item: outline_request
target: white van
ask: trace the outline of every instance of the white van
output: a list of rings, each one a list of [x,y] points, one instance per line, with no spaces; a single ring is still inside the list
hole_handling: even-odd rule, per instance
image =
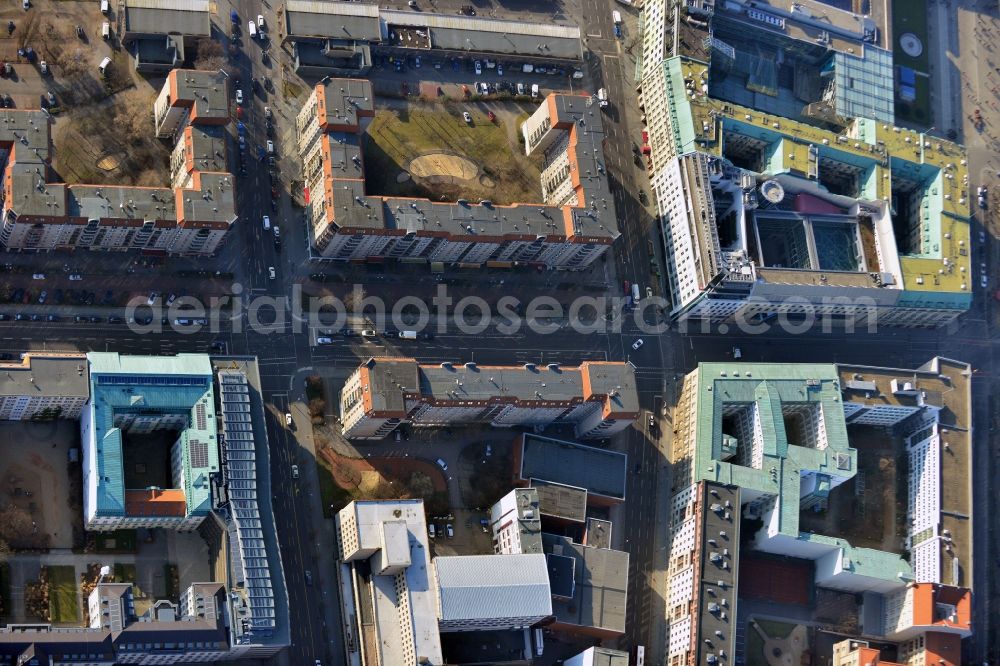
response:
[[[404,330],[399,332],[398,336],[400,339],[415,340],[417,339],[417,332],[410,330]]]
[[[99,63],[99,70],[102,76],[107,76],[107,71],[111,64],[111,57],[106,57]]]
[[[621,24],[622,20],[621,13],[617,10],[613,10],[612,15],[614,24]]]
[[[249,36],[252,38],[256,37],[257,33],[257,27],[255,22],[251,20],[248,23],[248,28]]]
[[[607,92],[605,88],[599,88],[597,95],[599,102],[599,107],[607,107],[609,103],[608,100]]]
[[[108,21],[104,21],[102,25],[101,31],[102,39],[106,40],[106,41],[110,39],[110,24]]]
[[[534,637],[536,656],[541,657],[544,651],[544,647],[543,630],[540,628],[536,628],[534,631]]]
[[[265,215],[264,217],[263,215],[263,226],[264,230],[270,230],[271,227],[269,218],[270,217]]]
[[[101,0],[100,10],[102,14],[107,15],[109,14],[110,8],[109,4],[109,0]]]
[[[634,302],[638,303],[641,299],[641,295],[639,286],[635,282],[631,286],[632,297]]]

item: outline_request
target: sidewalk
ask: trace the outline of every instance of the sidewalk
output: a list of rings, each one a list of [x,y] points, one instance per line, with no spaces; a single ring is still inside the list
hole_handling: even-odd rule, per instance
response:
[[[672,448],[673,414],[671,409],[664,418],[664,424],[661,428],[661,436],[657,442],[657,450],[662,457],[661,466],[657,473],[657,482],[654,539],[654,553],[650,578],[650,584],[654,592],[653,598],[665,600],[659,608],[651,608],[651,625],[649,629],[650,644],[646,646],[649,663],[665,663],[667,656],[667,645],[668,633],[666,595],[668,584],[669,550],[670,540],[670,501],[672,480],[671,467],[669,461]],[[668,379],[666,385],[664,395],[664,405],[674,405],[676,387],[673,381]]]
[[[339,550],[334,521],[324,518],[322,502],[317,473],[318,465],[307,465],[303,470],[311,488],[315,490],[309,494],[312,506],[309,512],[315,543],[320,546],[317,550],[317,586],[323,590],[323,603],[321,609],[328,638],[327,649],[337,663],[344,649],[341,637],[350,635],[350,629],[345,625],[341,614],[339,580],[336,573],[338,565],[335,555]],[[304,377],[314,373],[311,367],[297,370],[293,378],[288,398],[289,409],[297,424],[303,424],[295,429],[295,439],[313,459],[318,459],[305,392]]]

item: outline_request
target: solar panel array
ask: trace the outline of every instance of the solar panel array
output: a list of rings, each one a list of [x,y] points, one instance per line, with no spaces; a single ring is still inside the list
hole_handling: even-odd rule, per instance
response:
[[[275,626],[275,601],[258,506],[254,436],[248,383],[243,371],[219,371],[221,407],[224,437],[223,453],[225,462],[227,487],[232,517],[234,522],[250,612],[249,622],[250,630],[266,633]]]

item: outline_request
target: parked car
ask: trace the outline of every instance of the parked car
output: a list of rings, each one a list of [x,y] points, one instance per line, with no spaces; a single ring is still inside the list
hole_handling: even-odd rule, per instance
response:
[[[480,61],[476,60],[474,63],[474,69],[476,76],[480,76],[482,73],[482,65]]]
[[[642,347],[644,343],[643,339],[640,338],[635,341],[632,346],[633,351],[634,350],[638,350]]]
[[[446,532],[447,538],[449,538],[450,539],[454,537],[454,531],[453,526],[451,523],[447,523],[449,524],[446,524]]]
[[[472,120],[471,116],[469,112],[465,111],[462,115],[464,120],[466,123],[471,125],[472,121]]]
[[[238,105],[242,105],[244,100],[243,93],[242,89],[236,89],[235,95],[236,97],[236,101]]]
[[[436,459],[436,463],[443,471],[447,471],[448,470],[448,466],[446,462],[441,458]]]
[[[291,464],[291,470],[292,478],[294,479],[298,479],[299,477],[299,469],[297,465],[293,464],[292,466]]]

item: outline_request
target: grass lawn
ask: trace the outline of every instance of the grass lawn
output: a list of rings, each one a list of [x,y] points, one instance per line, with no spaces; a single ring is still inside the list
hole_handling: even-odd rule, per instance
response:
[[[119,583],[136,583],[136,568],[134,564],[128,563],[115,563],[113,567],[114,582]]]
[[[353,499],[349,492],[337,485],[332,475],[332,471],[328,466],[325,460],[317,459],[316,462],[324,515],[325,518],[333,518],[336,513]]]
[[[769,620],[756,619],[756,623],[769,637],[780,639],[788,637],[797,625]]]
[[[122,529],[107,533],[101,533],[96,536],[96,552],[112,552],[119,553],[123,552],[134,553],[136,550],[136,541],[137,539],[136,530],[128,529]]]
[[[425,197],[435,200],[465,198],[470,200],[489,199],[499,204],[540,201],[539,172],[536,159],[529,159],[518,142],[510,140],[507,128],[502,120],[490,122],[484,108],[475,103],[450,104],[412,103],[407,111],[380,109],[366,131],[364,151],[368,194]],[[452,154],[467,158],[479,168],[479,177],[452,183],[397,181],[397,175],[408,168],[410,161],[417,157],[435,153]],[[464,122],[462,111],[469,111],[473,120],[471,124]]]
[[[79,607],[77,601],[77,584],[74,566],[70,566],[47,566],[49,593],[49,604],[50,618],[53,623],[74,623],[79,622]]]

